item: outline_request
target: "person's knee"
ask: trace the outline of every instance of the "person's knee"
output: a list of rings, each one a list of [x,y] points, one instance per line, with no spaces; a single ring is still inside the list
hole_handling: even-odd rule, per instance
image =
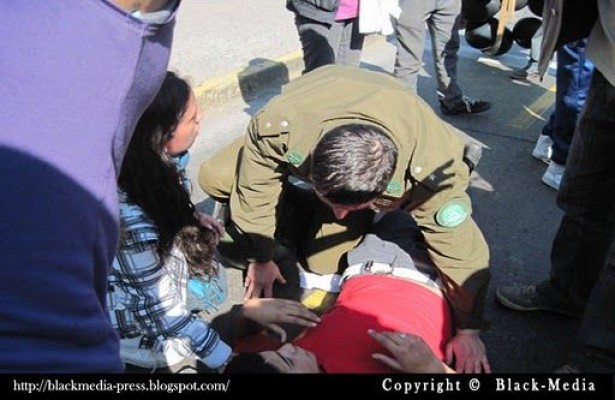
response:
[[[199,168],[198,181],[201,188],[205,193],[219,201],[223,202],[227,202],[237,174],[237,169],[241,158],[244,139],[240,137],[212,157],[202,162]]]
[[[227,181],[226,176],[227,174],[222,171],[219,164],[217,166],[214,160],[210,159],[203,162],[199,167],[198,180],[199,185],[205,193],[219,201],[227,201],[230,194],[231,185]]]

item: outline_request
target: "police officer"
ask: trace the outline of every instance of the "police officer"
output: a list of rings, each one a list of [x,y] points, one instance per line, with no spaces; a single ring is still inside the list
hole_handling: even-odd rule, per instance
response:
[[[489,365],[479,333],[483,326],[482,311],[489,278],[489,250],[482,234],[471,217],[471,203],[467,193],[471,163],[464,161],[464,144],[453,127],[439,119],[430,107],[393,77],[352,67],[331,65],[319,68],[291,82],[251,120],[245,138],[234,143],[201,165],[199,181],[204,191],[216,199],[229,202],[231,222],[227,229],[247,247],[246,298],[271,294],[274,281],[286,282],[273,258],[276,241],[296,243],[308,269],[321,274],[339,272],[345,267],[344,254],[356,245],[372,223],[374,210],[404,209],[412,215],[421,229],[430,256],[439,270],[453,312],[456,334],[446,346],[449,363],[454,359],[457,371],[472,372],[489,371]],[[299,195],[294,177],[311,185],[310,195]],[[299,219],[288,219],[290,203]],[[311,196],[315,201],[303,201]]]

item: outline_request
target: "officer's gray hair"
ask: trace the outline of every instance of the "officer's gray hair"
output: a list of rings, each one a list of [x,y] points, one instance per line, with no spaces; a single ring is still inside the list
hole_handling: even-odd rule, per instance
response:
[[[347,205],[361,204],[375,199],[385,191],[395,169],[398,151],[395,145],[382,129],[372,125],[362,124],[349,124],[337,127],[326,133],[317,144],[311,156],[311,179],[315,189],[331,203]]]

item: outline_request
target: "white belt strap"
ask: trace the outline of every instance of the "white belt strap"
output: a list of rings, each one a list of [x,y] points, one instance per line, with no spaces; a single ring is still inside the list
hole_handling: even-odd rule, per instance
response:
[[[427,275],[415,269],[403,268],[399,267],[395,268],[385,263],[369,262],[365,263],[354,264],[346,268],[344,272],[341,276],[337,274],[320,275],[303,271],[300,272],[300,287],[306,289],[318,289],[333,293],[337,293],[341,291],[341,287],[345,281],[355,276],[362,275],[390,275],[407,279],[442,289],[441,281],[438,277],[435,281]]]
[[[300,287],[306,289],[318,289],[334,293],[339,293],[341,289],[341,276],[337,274],[321,275],[316,274],[303,271],[301,271],[299,276],[300,280]]]
[[[373,262],[354,264],[346,268],[341,278],[340,285],[343,285],[344,282],[352,277],[359,275],[379,274],[384,275],[390,275],[405,278],[414,281],[432,286],[435,286],[441,289],[442,285],[440,280],[438,277],[435,281],[427,275],[417,270],[413,269],[397,267],[398,268],[393,267],[389,264]]]

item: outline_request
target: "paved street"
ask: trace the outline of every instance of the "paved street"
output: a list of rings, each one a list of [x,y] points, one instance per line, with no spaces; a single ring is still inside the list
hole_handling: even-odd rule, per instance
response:
[[[499,58],[490,58],[462,43],[459,64],[459,81],[466,95],[492,101],[495,107],[486,114],[443,118],[463,132],[467,137],[484,145],[483,158],[472,183],[471,194],[474,200],[474,215],[491,248],[492,284],[488,296],[486,314],[491,322],[491,328],[484,336],[493,370],[499,373],[550,372],[562,364],[575,336],[577,321],[542,313],[521,314],[509,311],[494,303],[494,290],[501,283],[513,280],[525,283],[534,282],[548,276],[550,246],[561,215],[555,204],[555,192],[540,182],[546,165],[529,156],[535,141],[550,112],[554,97],[553,70],[542,85],[512,82],[507,73],[511,67],[520,67],[526,62],[527,51],[515,46],[511,52]],[[205,196],[198,187],[195,177],[199,163],[236,137],[243,133],[249,119],[265,102],[279,92],[279,85],[265,89],[257,98],[246,100],[239,97],[206,108],[202,132],[195,145],[189,171],[194,183],[194,200],[206,208]],[[181,17],[172,66],[183,74],[182,66],[199,82],[224,71],[226,62],[221,55],[183,62],[180,57],[190,55],[182,31],[189,32],[196,27],[183,27]],[[195,51],[214,52],[245,46],[259,46],[267,41],[245,42],[240,35],[235,39],[232,34],[221,37],[217,26],[202,27],[199,39],[191,38]],[[260,22],[268,19],[266,11],[286,13],[281,0],[248,2],[245,10],[230,9],[220,17],[208,16],[213,22],[222,23],[219,29],[238,28],[232,22],[236,12],[257,14]],[[387,72],[392,70],[394,55],[393,46],[383,41],[365,48],[362,67]],[[273,58],[296,49],[297,42],[275,39],[285,35],[274,35],[268,50],[277,53],[237,55],[227,70],[233,70],[260,57]],[[426,46],[424,71],[419,79],[419,94],[438,111],[429,47]],[[232,271],[231,298],[240,302],[242,292],[238,272]],[[286,33],[295,35],[291,20],[287,14],[279,14]],[[271,28],[260,31],[254,30],[255,35],[270,34]],[[228,7],[237,1],[227,1],[214,7]],[[252,32],[253,26],[242,25],[241,29]],[[269,4],[268,8],[258,9],[257,3]],[[212,59],[219,59],[220,63],[207,64]],[[221,2],[202,1],[209,4]]]

